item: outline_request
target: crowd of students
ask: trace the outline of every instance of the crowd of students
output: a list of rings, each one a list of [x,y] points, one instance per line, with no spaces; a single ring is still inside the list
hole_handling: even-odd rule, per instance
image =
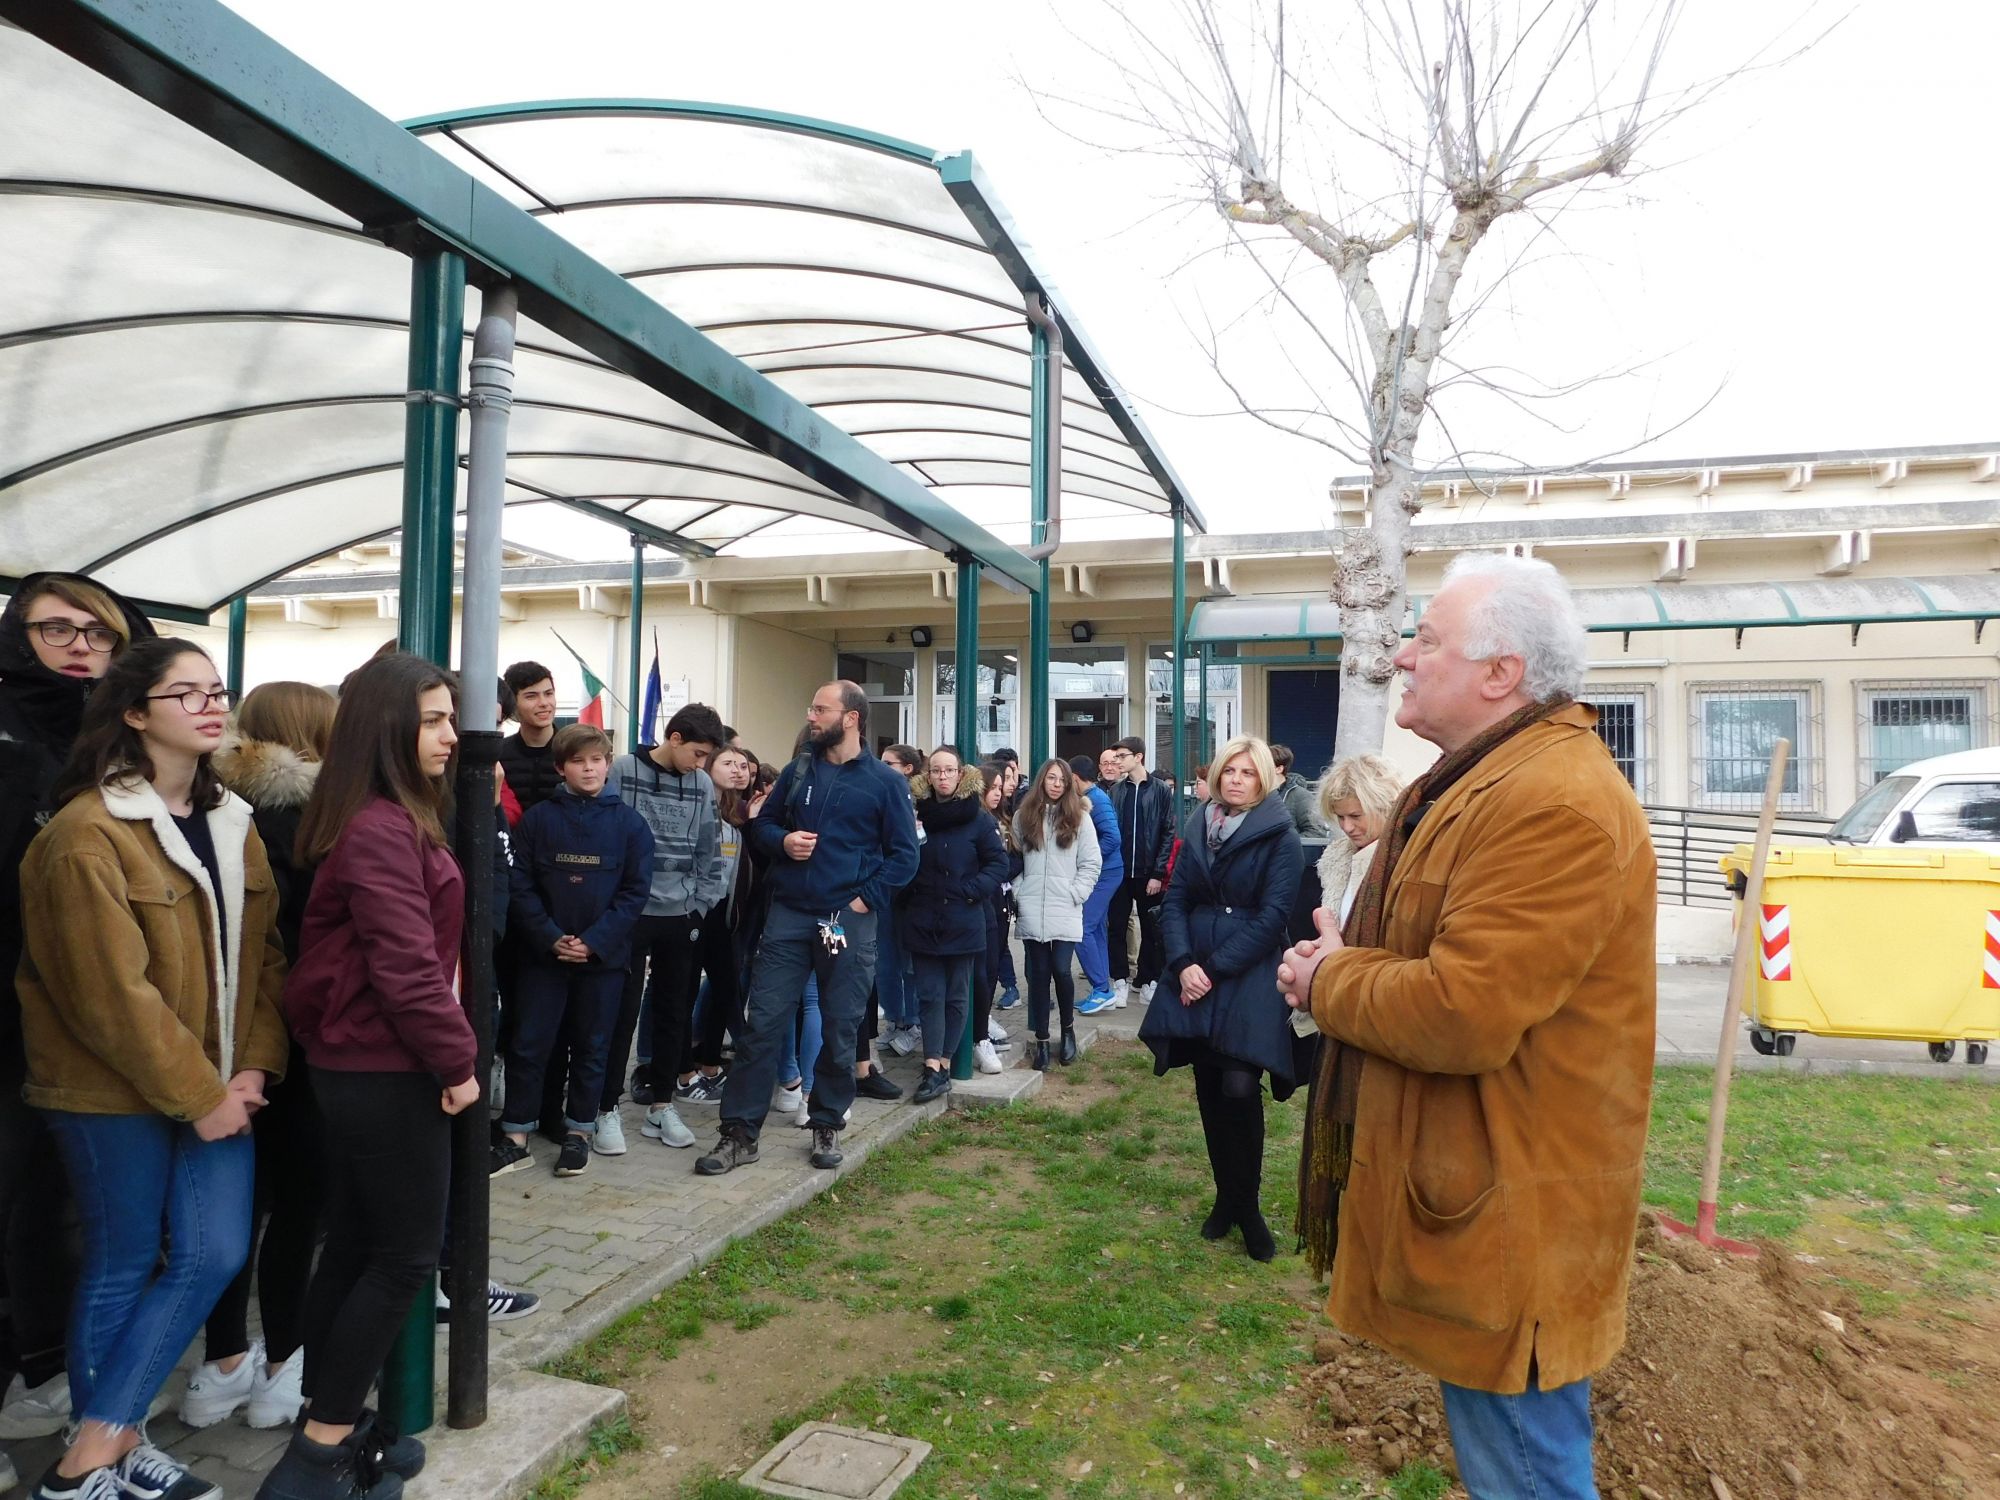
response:
[[[1216,792],[1177,830],[1172,788],[1148,773],[1142,740],[1025,771],[1011,750],[971,763],[953,747],[870,750],[867,695],[846,681],[821,687],[787,763],[765,765],[710,708],[692,703],[625,755],[588,724],[557,729],[553,674],[535,661],[510,666],[496,691],[519,729],[503,742],[497,810],[506,896],[493,933],[464,933],[464,877],[447,843],[460,685],[449,671],[386,648],[332,693],[304,683],[266,683],[237,705],[195,643],[159,637],[130,603],[84,577],[45,574],[24,581],[0,617],[0,882],[0,1146],[0,1262],[9,1299],[0,1357],[22,1387],[0,1410],[0,1436],[66,1435],[65,1451],[36,1484],[36,1500],[203,1500],[217,1491],[146,1439],[165,1382],[204,1324],[204,1350],[180,1404],[184,1421],[293,1428],[261,1500],[393,1500],[423,1464],[422,1444],[391,1431],[365,1404],[390,1345],[445,1246],[452,1115],[487,1108],[493,1175],[533,1168],[537,1133],[551,1137],[557,1178],[628,1152],[621,1107],[629,1086],[647,1140],[691,1151],[696,1110],[718,1111],[695,1172],[716,1176],[755,1161],[771,1113],[810,1131],[809,1160],[833,1169],[854,1098],[900,1099],[875,1050],[920,1057],[915,1103],[943,1097],[969,1030],[976,1068],[997,1073],[1013,1040],[997,1014],[1027,1003],[1022,1058],[1035,1069],[1074,1061],[1077,1017],[1156,997],[1143,1031],[1161,1069],[1192,1065],[1218,1187],[1211,1236],[1240,1225],[1249,1253],[1268,1258],[1271,1238],[1256,1209],[1263,1073],[1285,1088],[1298,1076],[1272,979],[1300,869],[1299,843],[1268,746],[1238,740],[1216,757]],[[483,1078],[457,987],[465,940],[496,943],[498,1056]],[[532,1311],[533,1297],[495,1285],[491,1316]]]

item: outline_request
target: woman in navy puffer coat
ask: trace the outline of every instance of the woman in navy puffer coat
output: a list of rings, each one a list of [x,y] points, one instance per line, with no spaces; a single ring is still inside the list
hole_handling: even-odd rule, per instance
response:
[[[912,960],[925,1052],[924,1074],[912,1099],[923,1104],[950,1091],[950,1061],[959,1047],[965,1027],[974,972],[987,947],[987,906],[1008,875],[1007,859],[997,827],[982,805],[983,780],[978,770],[964,767],[955,749],[943,746],[931,755],[927,773],[914,780],[915,811],[924,831],[918,873],[895,902],[899,939]]]

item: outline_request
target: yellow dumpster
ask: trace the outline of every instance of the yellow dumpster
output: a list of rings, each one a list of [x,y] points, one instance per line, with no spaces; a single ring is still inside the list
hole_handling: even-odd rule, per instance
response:
[[[1933,1060],[1949,1062],[1959,1041],[1966,1041],[1968,1063],[1984,1064],[1990,1040],[2000,1035],[2000,858],[1979,852],[1901,847],[1772,847],[1759,903],[1756,963],[1746,1009],[1753,1047],[1762,1054],[1790,1055],[1796,1034],[1928,1042]],[[1740,844],[1720,865],[1732,877],[1747,877],[1752,848]]]

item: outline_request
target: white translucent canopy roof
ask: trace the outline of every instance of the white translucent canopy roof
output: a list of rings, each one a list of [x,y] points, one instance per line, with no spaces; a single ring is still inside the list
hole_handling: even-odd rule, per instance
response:
[[[368,226],[14,25],[0,22],[0,426],[0,582],[46,567],[86,571],[147,602],[205,612],[280,572],[401,524],[411,261]],[[968,157],[965,208],[928,152],[833,126],[684,106],[529,107],[416,126],[429,146],[647,293],[959,513],[986,526],[1024,524],[1029,476],[1030,356],[1011,227],[982,197]],[[558,502],[616,514],[652,540],[698,556],[789,536],[939,536],[839,493],[524,315],[509,440],[509,503]],[[1065,514],[1167,510],[1179,490],[1078,333],[1062,385]]]

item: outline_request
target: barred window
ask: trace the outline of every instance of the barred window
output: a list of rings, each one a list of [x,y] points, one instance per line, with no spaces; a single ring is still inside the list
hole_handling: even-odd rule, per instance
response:
[[[1904,682],[1861,684],[1858,690],[1858,761],[1860,790],[1865,790],[1904,765],[1940,755],[1990,746],[1996,742],[1987,685],[1979,682]]]
[[[1597,734],[1610,751],[1612,758],[1642,801],[1651,796],[1653,779],[1653,727],[1649,691],[1643,687],[1585,691],[1581,700],[1598,710]]]
[[[1800,683],[1734,683],[1700,685],[1691,689],[1691,763],[1694,805],[1720,810],[1754,811],[1759,807],[1777,740],[1790,740],[1791,750],[1781,787],[1780,808],[1792,811],[1817,811],[1823,788],[1819,726],[1815,709],[1816,685]]]

